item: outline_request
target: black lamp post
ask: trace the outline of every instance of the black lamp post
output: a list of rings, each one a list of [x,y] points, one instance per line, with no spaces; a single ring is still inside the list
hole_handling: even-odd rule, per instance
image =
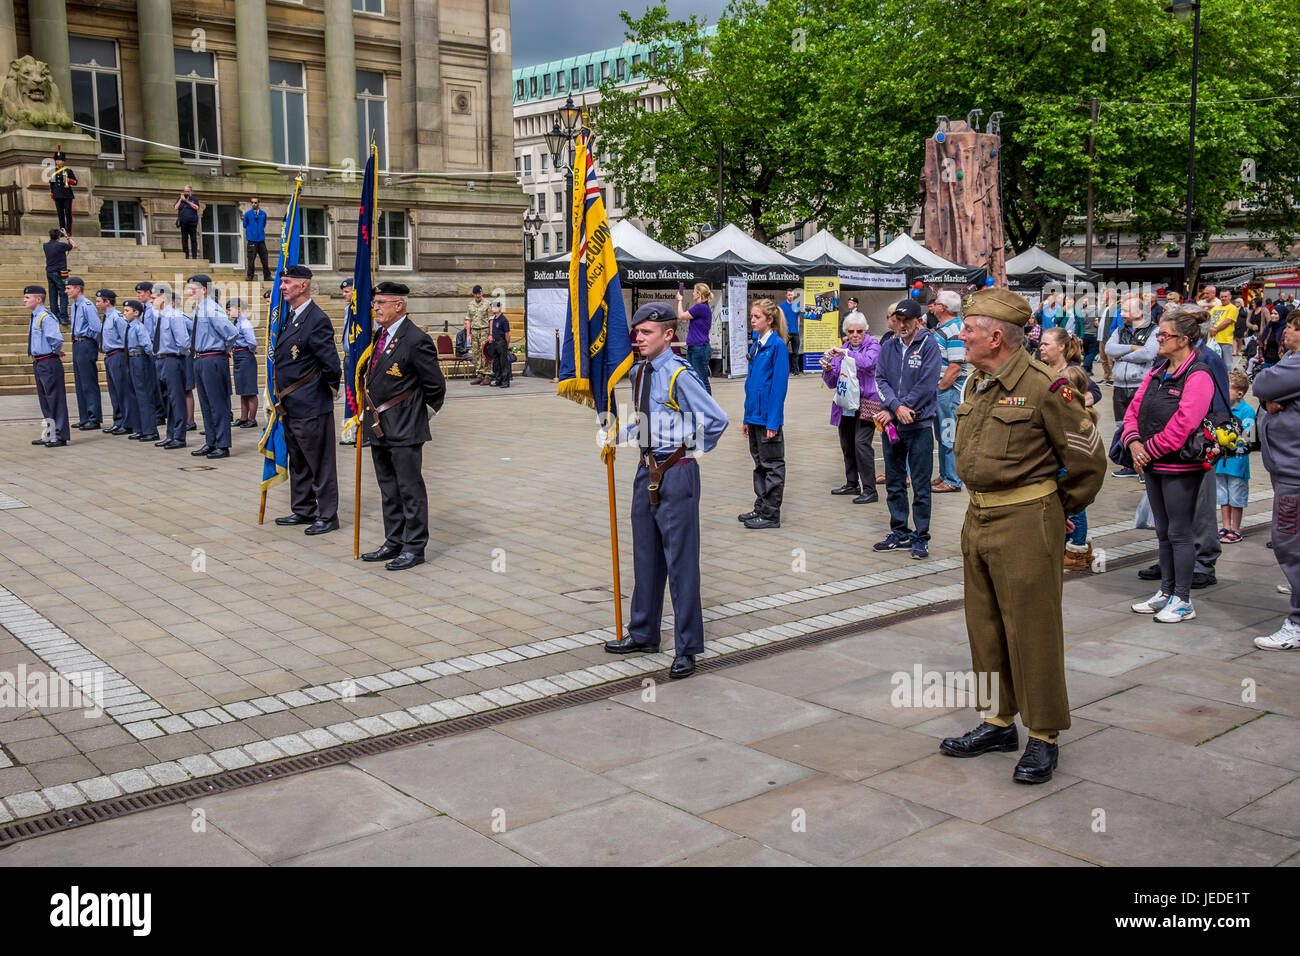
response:
[[[566,179],[566,207],[564,211],[566,244],[565,249],[571,249],[573,241],[572,229],[573,181],[573,164],[575,157],[574,141],[580,128],[579,123],[582,116],[582,110],[573,103],[572,96],[567,96],[565,105],[559,110],[559,117],[553,125],[552,130],[544,135],[546,146],[552,157],[554,167],[558,170],[563,168]],[[568,148],[567,161],[563,150],[567,144]]]
[[[1195,144],[1199,57],[1199,45],[1201,0],[1172,0],[1171,6],[1167,8],[1181,22],[1185,22],[1190,15],[1193,19],[1193,48],[1189,128],[1188,177],[1184,241],[1183,245],[1185,293],[1189,300],[1194,300],[1194,277],[1192,271],[1192,263],[1194,252],[1192,240],[1192,226],[1194,205]]]
[[[530,209],[524,216],[523,225],[525,233],[525,260],[535,258],[535,238],[542,226],[541,216]]]

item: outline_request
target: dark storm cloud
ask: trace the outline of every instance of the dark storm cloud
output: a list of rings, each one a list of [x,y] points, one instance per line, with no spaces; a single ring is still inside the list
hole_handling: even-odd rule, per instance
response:
[[[638,16],[646,7],[644,0],[512,0],[511,9],[513,66],[517,68],[620,45],[625,39],[619,11],[626,8]],[[693,13],[705,17],[709,23],[715,23],[726,4],[724,0],[669,0],[668,6],[672,16],[684,18]]]

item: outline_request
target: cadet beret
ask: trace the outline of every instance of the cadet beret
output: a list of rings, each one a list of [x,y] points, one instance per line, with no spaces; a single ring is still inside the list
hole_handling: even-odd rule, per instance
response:
[[[130,308],[139,313],[143,313],[145,310],[144,304],[138,300],[134,299],[129,299],[124,301],[123,306],[125,308]]]
[[[1032,313],[1029,303],[1023,296],[1003,288],[987,288],[970,293],[963,300],[962,308],[963,316],[977,315],[1008,322],[1022,327],[1026,325]]]
[[[634,328],[640,324],[650,321],[663,323],[668,322],[676,322],[678,318],[676,309],[665,302],[651,302],[639,308],[634,314],[629,327]]]
[[[268,289],[263,292],[262,296],[264,299],[268,299],[271,297],[272,291]]]
[[[891,307],[888,314],[890,316],[901,313],[905,319],[911,319],[913,320],[922,318],[922,311],[920,305],[915,299],[907,298],[899,301]]]
[[[344,290],[353,286],[354,284],[354,278],[348,277],[341,281],[340,285],[340,289]]]
[[[141,281],[136,284],[135,291],[140,292],[152,292],[153,288],[153,283],[148,281]]]
[[[65,286],[72,285],[84,288],[85,283],[83,278],[76,276],[71,276],[65,280]]]
[[[46,295],[46,291],[44,287],[39,285],[29,285],[24,288],[24,294],[37,294],[44,297]]]
[[[155,295],[165,295],[172,294],[168,284],[159,282],[161,283],[155,283],[150,289],[151,293]]]
[[[378,294],[401,296],[409,296],[409,288],[404,284],[393,281],[382,281],[375,287],[374,292]]]
[[[206,289],[211,281],[210,276],[201,273],[192,275],[186,280],[189,283],[202,285]]]
[[[472,294],[478,294],[482,292],[482,286],[476,284],[472,289]]]
[[[228,308],[243,308],[242,300],[238,298],[232,298],[227,301],[226,306]]]
[[[311,279],[313,275],[310,269],[304,265],[297,264],[284,268],[282,276],[287,277],[305,279]]]
[[[110,289],[105,288],[97,291],[96,296],[114,303],[116,300],[116,292]]]

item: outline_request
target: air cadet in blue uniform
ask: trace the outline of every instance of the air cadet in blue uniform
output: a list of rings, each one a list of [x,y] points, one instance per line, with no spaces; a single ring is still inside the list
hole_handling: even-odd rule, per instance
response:
[[[192,353],[195,357],[196,375],[200,404],[204,419],[205,444],[190,454],[196,457],[205,456],[212,459],[229,457],[231,440],[230,394],[231,390],[229,347],[237,336],[237,331],[222,308],[208,296],[208,289],[211,279],[206,274],[195,274],[187,280],[190,295],[195,301]]]
[[[712,451],[728,423],[726,415],[688,365],[669,348],[678,312],[666,302],[655,302],[638,309],[632,321],[633,346],[644,358],[632,380],[637,403],[637,421],[627,428],[625,438],[636,434],[642,457],[634,481],[631,517],[635,580],[627,635],[605,644],[607,653],[653,653],[659,650],[664,586],[667,582],[673,603],[675,656],[669,677],[688,678],[695,671],[695,656],[705,650],[700,586],[699,467],[691,451]]]
[[[30,285],[24,288],[24,305],[31,313],[29,325],[29,355],[32,359],[40,407],[43,417],[54,422],[54,430],[51,438],[34,440],[31,444],[58,447],[67,445],[70,439],[70,429],[67,409],[65,375],[62,359],[63,337],[57,317],[45,306],[46,289],[38,285]]]
[[[73,339],[73,359],[74,381],[79,417],[78,430],[89,431],[100,427],[102,418],[101,399],[98,377],[98,361],[102,324],[98,313],[84,294],[84,279],[73,275],[66,282]]]
[[[158,446],[168,450],[185,447],[186,415],[184,380],[184,356],[188,353],[190,342],[184,317],[174,306],[175,296],[165,284],[158,283],[152,289],[153,309],[157,321],[154,340],[157,344],[155,354],[160,359],[166,403],[167,440]]]
[[[152,346],[152,353],[155,358],[155,388],[154,405],[159,414],[159,425],[166,424],[165,411],[169,407],[164,393],[165,383],[164,362],[159,353],[159,346],[158,317],[152,305],[154,284],[149,281],[140,281],[136,286],[137,300],[142,302],[145,308],[141,318]]]
[[[156,385],[156,369],[151,343],[142,319],[144,305],[137,300],[129,300],[124,304],[127,324],[126,339],[130,376],[128,384],[129,392],[128,416],[134,432],[130,438],[141,441],[153,441],[160,446],[166,442],[158,442],[159,437],[156,424],[158,416],[153,402]]]
[[[104,433],[116,435],[127,434],[129,430],[126,426],[130,392],[132,387],[126,345],[126,321],[116,307],[116,293],[110,289],[101,289],[96,292],[96,307],[103,310],[101,342],[109,396],[113,409],[113,424],[102,429]]]
[[[244,314],[242,300],[235,298],[226,303],[227,314],[238,332],[232,350],[234,390],[241,398],[241,417],[234,422],[232,427],[251,428],[256,427],[258,384],[257,340],[254,326],[250,318]]]

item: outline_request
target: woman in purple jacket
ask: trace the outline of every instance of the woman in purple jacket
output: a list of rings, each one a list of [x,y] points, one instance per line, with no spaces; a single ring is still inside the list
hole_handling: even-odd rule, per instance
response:
[[[832,401],[830,423],[837,427],[844,461],[846,479],[843,486],[831,490],[833,495],[855,494],[854,503],[871,503],[879,500],[876,488],[873,441],[876,425],[869,419],[859,419],[859,412],[846,413]],[[824,381],[833,391],[837,388],[842,362],[851,356],[856,365],[860,403],[880,401],[876,386],[875,373],[881,346],[868,332],[865,318],[856,315],[846,319],[844,326],[845,339],[841,347],[834,348],[823,354],[821,365]]]

